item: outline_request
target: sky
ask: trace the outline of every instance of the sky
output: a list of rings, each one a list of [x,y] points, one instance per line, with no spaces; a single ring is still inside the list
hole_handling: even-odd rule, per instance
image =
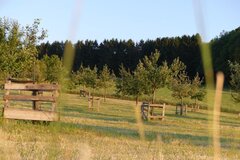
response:
[[[205,41],[209,41],[219,35],[223,31],[230,31],[240,26],[240,0],[0,0],[0,18],[4,17],[16,20],[23,26],[32,24],[34,19],[41,18],[41,23],[40,27],[48,30],[48,37],[44,40],[49,42],[70,40],[75,43],[78,40],[85,40],[87,39],[101,41],[114,38],[121,39],[131,39],[136,42],[142,40],[153,39],[165,37],[173,37],[185,35],[193,35],[199,32]]]

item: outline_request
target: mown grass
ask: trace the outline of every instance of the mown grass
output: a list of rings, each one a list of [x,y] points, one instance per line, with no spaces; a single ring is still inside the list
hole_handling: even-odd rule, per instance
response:
[[[233,99],[231,95],[231,92],[227,90],[225,90],[224,92],[223,90],[221,110],[225,112],[236,113],[240,113],[240,103],[236,103]],[[175,104],[180,102],[180,100],[173,97],[172,96],[172,91],[165,87],[166,88],[161,88],[157,90],[156,95],[156,100],[154,100],[158,103],[166,103],[171,105],[175,105]],[[106,96],[110,98],[114,98],[130,100],[135,100],[135,98],[131,96],[125,96],[127,95],[121,96],[116,94],[116,88],[114,87],[112,87],[107,89],[107,93]],[[204,101],[198,101],[198,102],[203,109],[207,109],[207,99],[206,101],[207,94],[203,100]],[[185,98],[183,102],[187,104],[191,104],[195,103],[195,100],[189,98]],[[140,100],[145,101],[151,101],[151,97],[146,95],[144,95],[140,97]],[[102,96],[103,94],[103,90],[99,89],[101,90],[95,90],[95,94],[99,96]],[[78,94],[81,87],[79,87],[69,92],[71,92],[77,94]],[[209,91],[210,94],[213,93],[216,91]]]
[[[144,121],[145,141],[140,140],[134,112],[135,102],[127,100],[109,99],[105,102],[101,101],[100,111],[94,110],[89,110],[87,107],[88,103],[87,98],[72,94],[63,94],[59,107],[61,118],[59,122],[50,123],[49,125],[43,124],[34,124],[24,121],[5,121],[0,120],[0,137],[1,141],[0,146],[0,159],[180,159],[212,159],[213,155],[211,140],[208,133],[208,119],[207,110],[201,110],[198,112],[190,112],[185,116],[176,116],[174,106],[167,105],[166,118],[164,121]],[[222,112],[220,120],[221,142],[221,155],[222,159],[240,159],[240,120],[236,114]]]

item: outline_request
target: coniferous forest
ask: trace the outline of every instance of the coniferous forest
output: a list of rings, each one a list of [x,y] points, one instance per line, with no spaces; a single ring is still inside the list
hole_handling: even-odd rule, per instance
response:
[[[119,67],[121,64],[132,71],[135,69],[139,61],[157,50],[160,52],[159,64],[166,60],[168,63],[172,62],[175,58],[179,57],[182,62],[187,66],[186,70],[189,76],[193,77],[197,71],[202,78],[204,76],[198,39],[202,37],[198,34],[190,36],[188,35],[184,35],[180,37],[168,37],[158,38],[154,40],[143,40],[136,42],[130,39],[126,40],[113,39],[100,42],[93,40],[78,41],[74,44],[69,41],[61,42],[57,41],[50,43],[49,42],[43,43],[37,46],[39,59],[43,58],[43,56],[47,54],[48,56],[55,55],[62,59],[66,42],[75,49],[75,57],[73,67],[73,72],[79,69],[82,64],[84,67],[90,66],[92,69],[95,65],[100,71],[106,64],[118,77],[119,73]],[[209,42],[212,50],[213,63],[215,72],[219,71],[223,71],[226,76],[226,86],[228,83],[230,78],[228,61],[240,61],[240,27],[230,32],[222,32],[220,35]]]

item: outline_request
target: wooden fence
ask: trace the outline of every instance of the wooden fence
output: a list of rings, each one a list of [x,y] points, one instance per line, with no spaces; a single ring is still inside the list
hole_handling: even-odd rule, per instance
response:
[[[56,110],[57,105],[56,105],[58,93],[58,85],[54,84],[36,84],[29,82],[17,81],[13,81],[9,80],[4,84],[5,93],[3,97],[4,100],[3,117],[9,119],[35,120],[42,121],[56,121],[60,118]],[[32,102],[32,106],[31,108],[27,107],[24,106],[25,103],[21,103],[20,107],[11,106],[11,102],[13,102],[13,101],[17,104],[19,100],[20,101]],[[40,104],[44,102],[47,102],[51,104],[50,107],[42,109]]]

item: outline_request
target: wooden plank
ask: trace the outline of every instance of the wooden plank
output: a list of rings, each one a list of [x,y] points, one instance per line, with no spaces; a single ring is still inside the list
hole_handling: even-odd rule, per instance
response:
[[[58,121],[59,119],[59,117],[57,113],[56,112],[46,111],[33,110],[27,109],[26,109],[8,108],[10,107],[6,108],[4,108],[4,110],[3,117],[9,119],[29,120],[49,121]]]
[[[51,91],[58,90],[58,85],[52,84],[25,84],[9,83],[5,83],[4,89],[9,90],[22,90],[31,91],[35,90],[40,91]]]
[[[143,111],[147,111],[149,110],[144,108]]]
[[[166,116],[148,116],[148,118],[155,119],[161,119],[165,117]]]
[[[14,83],[32,83],[35,81],[28,79],[25,80],[21,79],[9,78],[8,81],[10,81]]]
[[[6,95],[2,98],[5,100],[9,100],[24,101],[45,101],[52,102],[56,102],[56,98],[51,96],[39,96],[23,95]]]
[[[164,106],[164,104],[149,104],[150,107],[161,108],[165,107]]]

